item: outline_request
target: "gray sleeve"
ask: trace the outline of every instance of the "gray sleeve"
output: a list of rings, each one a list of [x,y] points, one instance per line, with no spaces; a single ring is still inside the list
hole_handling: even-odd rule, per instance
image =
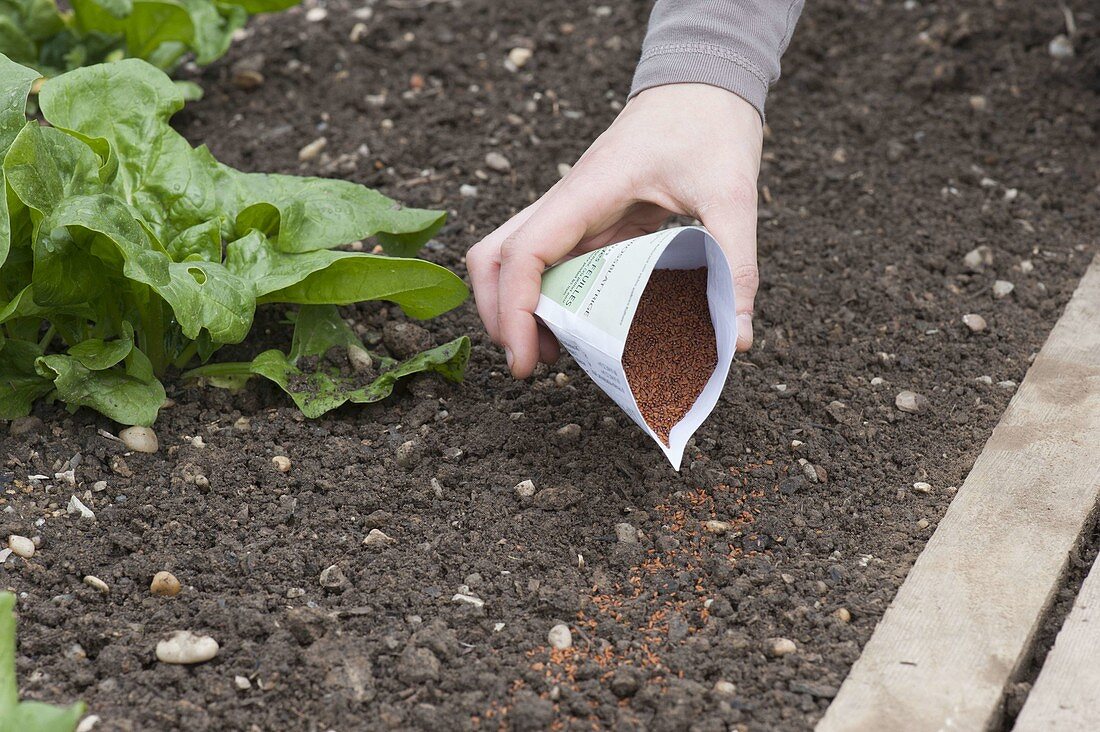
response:
[[[652,13],[640,60],[633,81],[631,96],[651,87],[674,83],[697,82],[724,88],[740,96],[757,108],[763,118],[768,87],[780,76],[780,57],[787,47],[805,0],[658,0]]]

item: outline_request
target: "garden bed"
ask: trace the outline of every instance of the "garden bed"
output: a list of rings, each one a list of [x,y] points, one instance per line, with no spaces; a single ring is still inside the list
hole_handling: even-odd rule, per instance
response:
[[[506,376],[503,355],[481,334],[472,302],[429,324],[438,344],[468,332],[475,339],[464,385],[417,377],[387,401],[305,421],[280,390],[255,380],[237,394],[166,383],[175,405],[158,420],[159,453],[129,454],[97,431],[118,429],[96,415],[40,407],[28,433],[0,437],[0,477],[8,491],[0,532],[42,537],[31,560],[11,558],[0,569],[0,585],[20,592],[20,673],[25,697],[59,702],[85,699],[105,730],[480,728],[542,729],[557,718],[567,727],[805,729],[819,718],[1000,416],[1036,353],[1100,241],[1097,137],[1100,121],[1100,48],[1096,17],[1078,17],[1077,57],[1055,62],[1046,43],[1063,29],[1060,11],[991,3],[881,7],[831,1],[809,5],[771,100],[761,184],[761,266],[755,348],[735,364],[722,401],[675,474],[655,446],[568,360],[524,383]],[[616,114],[638,52],[648,4],[394,2],[364,12],[335,2],[317,23],[296,12],[257,19],[225,60],[196,76],[207,96],[177,117],[178,130],[236,168],[348,177],[413,205],[450,209],[450,221],[425,255],[461,273],[464,249],[552,184]],[[163,633],[180,629],[207,633],[222,644],[216,660],[191,668],[161,665],[152,652]],[[257,339],[221,355],[244,358],[281,342],[280,311],[260,311]],[[346,313],[372,333],[400,314],[373,304]],[[148,582],[166,568],[184,584],[176,598],[153,597]],[[65,515],[66,503],[104,480],[89,502],[95,521]],[[60,473],[77,453],[76,489],[53,478],[30,485],[27,475]],[[550,649],[547,632],[559,622],[572,627],[572,649]],[[919,413],[900,412],[894,400],[905,389],[929,400]],[[533,58],[517,72],[504,66],[510,48],[532,46]],[[243,90],[232,79],[244,67],[261,70],[263,84]],[[490,151],[509,159],[507,173],[485,165]],[[108,583],[108,595],[80,582],[86,574]],[[972,312],[988,324],[976,333],[961,321]],[[998,279],[1015,284],[1006,298],[992,294]],[[514,486],[529,478],[537,492],[521,497]],[[373,528],[395,541],[362,543]],[[291,458],[288,473],[271,462],[278,454]]]

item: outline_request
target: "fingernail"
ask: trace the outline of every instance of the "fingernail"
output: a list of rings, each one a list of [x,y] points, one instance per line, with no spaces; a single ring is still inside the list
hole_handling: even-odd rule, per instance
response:
[[[509,370],[513,369],[512,368],[513,362],[513,355],[511,349],[505,346],[505,352],[506,360]]]

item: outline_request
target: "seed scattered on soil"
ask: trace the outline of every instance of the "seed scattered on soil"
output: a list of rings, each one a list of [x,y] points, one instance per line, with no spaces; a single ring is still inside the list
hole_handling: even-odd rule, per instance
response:
[[[765,647],[766,654],[772,657],[781,657],[794,653],[797,649],[795,642],[787,638],[778,637],[769,639],[768,640]]]
[[[83,578],[83,583],[103,594],[108,594],[110,590],[106,582],[99,578],[93,575],[88,575]]]
[[[211,660],[216,656],[219,650],[219,644],[211,637],[196,634],[190,631],[176,631],[172,636],[157,643],[155,651],[157,659],[162,662],[172,664],[196,664]]]
[[[850,611],[843,607],[841,607],[834,611],[833,616],[839,621],[843,623],[847,623],[851,621],[851,616]]]
[[[517,484],[514,488],[515,493],[522,498],[529,498],[535,495],[536,489],[532,480],[528,479]]]
[[[120,431],[118,436],[129,450],[145,453],[154,453],[158,451],[159,444],[156,434],[150,427],[133,426]]]
[[[977,333],[984,331],[987,327],[987,323],[984,317],[978,314],[971,313],[963,316],[962,321],[967,328],[972,332]]]
[[[34,542],[29,538],[19,535],[10,535],[8,538],[8,546],[14,554],[23,558],[29,558],[33,556],[36,550]]]
[[[1015,287],[1013,283],[1005,280],[998,280],[993,283],[992,289],[994,297],[998,299],[1002,299],[1012,293]]]
[[[165,597],[173,597],[179,594],[181,590],[181,585],[178,579],[171,572],[165,571],[160,571],[155,574],[150,584],[150,592],[155,595]]]
[[[572,634],[568,625],[562,624],[557,624],[550,629],[547,638],[551,647],[557,650],[565,650],[571,648],[573,643]]]
[[[491,151],[485,157],[485,164],[492,170],[501,173],[505,173],[511,170],[511,164],[507,157],[496,151]]]
[[[900,411],[914,414],[926,411],[930,406],[926,397],[912,391],[904,390],[897,395],[895,399],[895,405]]]
[[[626,341],[622,362],[629,383],[643,417],[664,444],[668,444],[670,431],[690,409],[710,378],[717,363],[716,343],[707,300],[707,269],[700,268],[692,270],[655,270],[642,295]]]
[[[286,473],[290,471],[292,466],[291,460],[287,456],[277,455],[272,458],[272,462],[277,471],[282,473]]]
[[[366,538],[364,539],[363,544],[367,546],[378,547],[386,546],[394,543],[397,541],[377,528],[370,530]]]

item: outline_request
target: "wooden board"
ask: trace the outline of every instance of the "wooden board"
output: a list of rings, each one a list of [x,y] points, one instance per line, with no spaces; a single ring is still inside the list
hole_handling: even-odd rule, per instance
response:
[[[1100,259],[1096,257],[940,524],[915,564],[817,728],[818,732],[913,730],[984,730],[999,722],[1003,689],[1026,658],[1036,629],[1057,588],[1069,554],[1095,506],[1100,489]]]
[[[1100,725],[1100,620],[1100,561],[1094,565],[1084,583],[1031,692],[1014,726],[1014,732],[1076,732],[1095,729]]]

